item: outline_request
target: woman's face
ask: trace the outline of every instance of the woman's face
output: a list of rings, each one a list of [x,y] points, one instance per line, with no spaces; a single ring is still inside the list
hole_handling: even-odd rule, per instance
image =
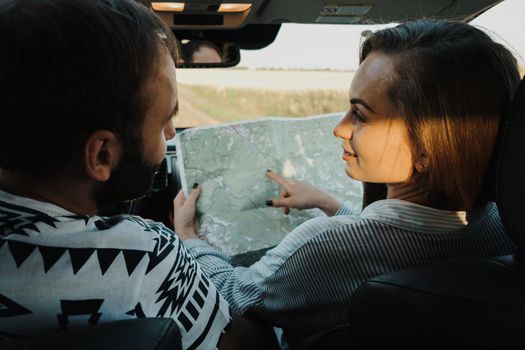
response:
[[[374,183],[399,184],[407,182],[411,176],[413,168],[413,158],[408,140],[407,129],[404,123],[404,119],[397,107],[388,99],[387,92],[394,77],[392,60],[382,53],[371,53],[361,64],[354,77],[350,87],[350,109],[337,125],[334,130],[334,135],[342,140],[343,153],[342,157],[346,164],[346,173],[355,180]]]

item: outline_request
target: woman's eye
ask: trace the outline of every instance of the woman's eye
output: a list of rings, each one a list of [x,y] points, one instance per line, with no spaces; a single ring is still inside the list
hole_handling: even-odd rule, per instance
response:
[[[364,116],[359,113],[358,111],[353,110],[351,111],[352,121],[354,123],[365,123],[367,120]]]

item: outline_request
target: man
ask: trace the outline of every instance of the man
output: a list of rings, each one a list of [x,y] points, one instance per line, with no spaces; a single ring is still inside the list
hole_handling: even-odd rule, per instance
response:
[[[178,108],[172,32],[144,6],[125,0],[8,0],[0,2],[0,292],[0,336],[8,338],[115,320],[142,317],[172,317],[181,329],[183,348],[214,349],[230,319],[228,306],[173,233],[162,224],[127,215],[104,217],[96,215],[108,204],[134,199],[148,193],[166,150],[166,141],[176,135],[171,120]]]

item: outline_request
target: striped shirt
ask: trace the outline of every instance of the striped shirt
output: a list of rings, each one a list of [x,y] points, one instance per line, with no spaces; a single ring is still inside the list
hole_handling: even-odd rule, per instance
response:
[[[0,191],[0,349],[2,338],[12,338],[117,320],[147,317],[158,317],[173,318],[181,331],[183,349],[214,349],[230,320],[228,306],[215,287],[203,273],[194,259],[189,256],[177,236],[162,224],[129,215],[121,215],[110,217],[86,216],[77,215],[55,205],[13,195]]]
[[[270,321],[273,325],[293,331],[312,332],[343,325],[346,321],[347,304],[354,291],[368,278],[390,272],[434,263],[458,261],[478,257],[487,257],[512,253],[516,247],[505,234],[495,205],[491,203],[481,209],[471,213],[443,211],[400,200],[391,199],[373,202],[360,213],[348,203],[344,203],[334,217],[321,217],[308,221],[288,234],[281,243],[250,267],[232,267],[227,256],[201,240],[188,240],[183,242],[190,254],[195,258],[229,303],[233,313],[237,315],[247,314],[257,318]]]

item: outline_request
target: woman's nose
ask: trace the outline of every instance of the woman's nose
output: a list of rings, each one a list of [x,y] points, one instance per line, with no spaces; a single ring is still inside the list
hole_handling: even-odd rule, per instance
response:
[[[333,131],[334,136],[338,138],[350,140],[352,137],[352,126],[351,111],[349,110],[341,119],[335,127]]]

